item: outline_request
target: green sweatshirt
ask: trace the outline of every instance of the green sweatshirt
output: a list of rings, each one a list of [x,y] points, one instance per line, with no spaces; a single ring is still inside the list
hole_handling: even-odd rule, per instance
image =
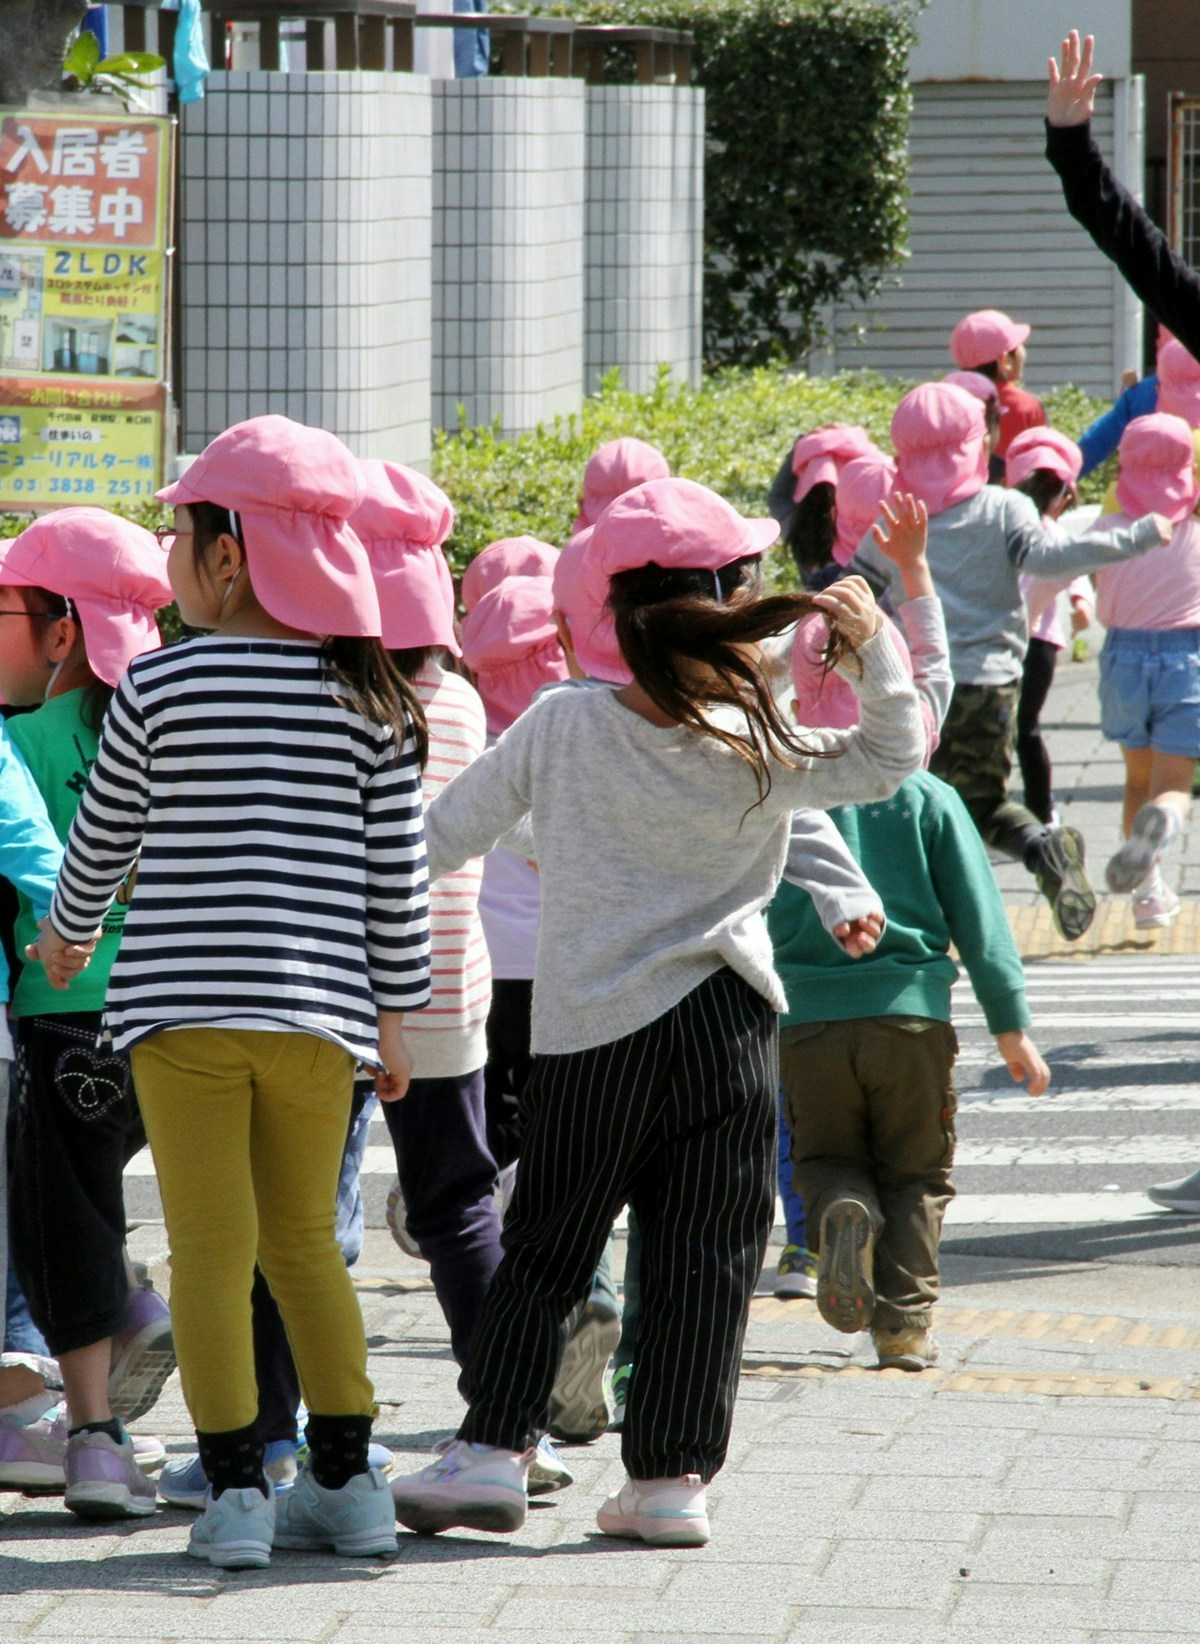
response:
[[[959,971],[948,950],[956,946],[993,1035],[1029,1026],[1023,971],[984,845],[959,796],[942,780],[922,771],[906,779],[890,801],[837,808],[829,813],[881,898],[888,926],[875,953],[853,960],[824,932],[808,893],[784,881],[766,914],[777,968],[787,994],[785,1025],[888,1015],[912,1015],[950,1021],[950,991]]]
[[[32,713],[17,716],[7,721],[7,732],[23,757],[44,800],[51,823],[60,840],[65,843],[98,748],[98,734],[85,723],[82,712],[86,693],[80,688],[52,698]],[[119,897],[104,919],[103,933],[88,967],[63,992],[51,987],[41,964],[24,964],[14,993],[13,1014],[19,1017],[102,1011],[111,967],[118,948],[126,910]],[[23,954],[24,946],[37,938],[37,923],[29,900],[18,892],[19,909],[14,932],[18,954]]]

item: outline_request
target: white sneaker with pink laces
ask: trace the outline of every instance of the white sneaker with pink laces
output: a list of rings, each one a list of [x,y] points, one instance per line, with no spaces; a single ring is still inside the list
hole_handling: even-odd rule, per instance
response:
[[[1156,867],[1147,878],[1133,891],[1133,910],[1135,927],[1139,929],[1164,928],[1169,926],[1179,913],[1181,905],[1178,897],[1164,882]]]
[[[711,1535],[707,1509],[706,1487],[698,1475],[690,1474],[681,1477],[640,1480],[627,1479],[621,1490],[606,1501],[597,1514],[597,1525],[604,1534],[642,1540],[649,1545],[685,1547],[706,1545]]]

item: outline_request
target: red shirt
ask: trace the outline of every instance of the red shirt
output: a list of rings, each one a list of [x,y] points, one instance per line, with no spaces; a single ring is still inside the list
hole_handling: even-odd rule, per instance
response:
[[[1000,432],[996,455],[1004,456],[1014,438],[1026,429],[1046,425],[1047,419],[1043,406],[1037,397],[1012,383],[1002,382],[997,385],[997,395],[1001,413]]]

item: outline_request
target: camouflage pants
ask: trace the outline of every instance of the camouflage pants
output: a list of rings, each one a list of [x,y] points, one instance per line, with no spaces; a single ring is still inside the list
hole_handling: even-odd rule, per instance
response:
[[[986,844],[1022,862],[1031,843],[1043,834],[1043,825],[1028,808],[1007,796],[1014,749],[1019,681],[1001,686],[955,685],[949,710],[929,769],[957,790]]]

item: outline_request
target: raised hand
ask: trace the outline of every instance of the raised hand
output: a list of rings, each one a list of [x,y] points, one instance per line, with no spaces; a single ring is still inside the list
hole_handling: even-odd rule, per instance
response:
[[[814,604],[820,607],[828,618],[836,621],[847,642],[856,651],[880,630],[882,623],[871,588],[862,577],[852,576],[839,580],[820,593],[812,596]]]
[[[898,566],[907,599],[933,596],[934,589],[926,558],[928,513],[926,505],[910,494],[897,493],[890,501],[881,504],[882,522],[872,525],[872,535],[881,552]]]
[[[1049,60],[1049,87],[1045,117],[1051,126],[1066,127],[1084,124],[1092,118],[1096,90],[1104,76],[1093,72],[1094,38],[1090,34],[1081,42],[1078,30],[1072,30],[1062,46],[1062,68],[1052,56]]]

